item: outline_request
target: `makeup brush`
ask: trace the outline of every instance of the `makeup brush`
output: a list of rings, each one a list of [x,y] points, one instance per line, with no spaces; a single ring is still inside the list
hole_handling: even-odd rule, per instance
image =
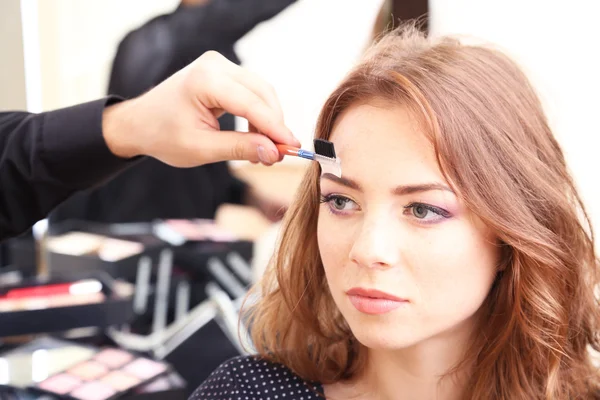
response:
[[[280,154],[284,155],[294,156],[310,160],[319,162],[322,174],[326,173],[330,173],[341,178],[341,160],[336,157],[335,149],[333,143],[322,139],[314,139],[314,144],[315,152],[287,145],[277,145]]]
[[[321,139],[314,139],[313,143],[314,143],[315,154],[316,153],[326,157],[335,159],[336,158],[336,154],[334,145],[332,142]]]

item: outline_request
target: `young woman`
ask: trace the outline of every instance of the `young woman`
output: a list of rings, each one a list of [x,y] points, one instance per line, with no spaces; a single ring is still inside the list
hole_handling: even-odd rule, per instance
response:
[[[294,207],[289,210],[279,248],[261,286],[262,299],[252,312],[253,339],[259,355],[225,362],[191,397],[197,399],[580,399],[600,398],[600,384],[590,351],[598,349],[598,306],[594,293],[598,269],[590,223],[535,92],[521,70],[503,54],[484,47],[464,45],[450,39],[428,40],[410,28],[387,34],[329,97],[320,116],[316,137],[333,141],[342,164],[343,178],[321,173],[317,165],[308,172]]]

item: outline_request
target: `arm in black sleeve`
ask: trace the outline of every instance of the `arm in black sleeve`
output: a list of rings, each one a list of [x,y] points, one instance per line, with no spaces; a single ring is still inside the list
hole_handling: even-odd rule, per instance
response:
[[[247,196],[249,191],[249,187],[247,183],[243,181],[232,175],[230,185],[230,197],[229,202],[233,204],[247,204]]]
[[[233,43],[238,40],[260,23],[273,18],[297,0],[273,0],[269,1],[261,0],[213,0],[203,7],[205,10],[205,18],[201,27],[204,32],[211,32],[217,38],[221,37],[221,40],[228,40]]]
[[[158,84],[185,65],[173,71],[168,68],[176,50],[175,46],[179,38],[176,41],[172,31],[173,29],[169,16],[160,16],[150,21],[134,31],[130,32],[120,43],[113,61],[109,80],[108,95],[116,95],[128,99],[137,97]]]
[[[102,116],[105,106],[110,102],[115,102],[115,98],[100,100],[54,111],[38,114],[19,112],[0,113],[0,241],[23,232],[37,221],[43,218],[56,206],[75,192],[95,185],[111,177],[131,163],[113,155],[108,148],[102,134]]]
[[[274,17],[296,1],[297,0],[276,0],[272,1],[254,0],[236,0],[234,1],[236,9],[235,18],[232,22],[238,30],[234,33],[237,40],[245,35],[257,25]]]

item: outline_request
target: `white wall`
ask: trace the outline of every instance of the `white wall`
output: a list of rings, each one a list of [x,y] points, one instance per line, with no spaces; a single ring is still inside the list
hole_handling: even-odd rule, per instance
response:
[[[526,71],[537,88],[553,128],[566,153],[567,159],[592,217],[595,228],[600,232],[600,128],[599,117],[600,111],[600,2],[593,0],[572,0],[567,3],[559,0],[429,0],[432,34],[461,34],[495,43],[511,55]]]
[[[173,10],[177,5],[179,0],[21,0],[36,2],[39,27],[39,36],[42,88],[42,109],[47,110],[62,107],[98,98],[106,94],[111,64],[118,44],[125,34],[155,16]]]
[[[245,67],[254,71],[265,78],[275,87],[281,102],[287,124],[301,141],[304,147],[311,148],[317,116],[323,103],[334,88],[360,56],[369,42],[374,22],[383,0],[301,0],[270,21],[263,23],[237,43],[236,50]],[[238,119],[238,126],[242,129],[247,128],[247,122]],[[285,161],[294,162],[294,158]],[[343,16],[340,10],[344,10]]]
[[[0,3],[0,52],[1,56],[0,63],[0,110],[26,109],[25,81],[24,66],[23,44],[21,26],[20,0],[2,0]]]
[[[597,116],[600,108],[600,23],[600,0],[571,0],[568,7],[560,0],[430,0],[432,34],[465,34],[496,43],[510,53],[524,67],[538,88],[555,131],[567,154],[568,159],[597,227],[600,227],[600,191],[597,174],[600,169],[600,157],[596,155],[600,142],[600,130]],[[246,67],[261,75],[274,85],[280,97],[288,124],[305,146],[309,147],[319,107],[364,48],[381,0],[301,0],[273,19],[260,25],[238,43],[237,50]],[[128,32],[154,16],[172,10],[179,0],[21,0],[37,3],[41,53],[42,109],[52,109],[96,98],[105,94],[110,65],[119,40]],[[1,5],[3,11],[15,0],[2,0]],[[2,20],[2,29],[11,26]]]

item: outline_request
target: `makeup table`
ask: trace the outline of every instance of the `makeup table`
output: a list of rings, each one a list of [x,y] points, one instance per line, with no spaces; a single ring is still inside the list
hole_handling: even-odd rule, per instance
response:
[[[72,345],[69,349],[57,350],[31,351],[30,358],[19,374],[15,371],[15,360],[24,358],[23,354],[0,355],[0,385],[9,383],[17,377],[30,374],[22,383],[30,379],[26,386],[32,387],[40,393],[90,400],[122,398],[119,394],[127,392],[127,399],[140,399],[144,388],[164,389],[177,384],[177,376],[170,375],[171,371],[167,363],[117,348],[95,348],[85,345]],[[65,271],[85,270],[86,265],[92,269],[100,268],[103,264],[90,262],[96,257],[104,260],[105,268],[114,260],[114,266],[121,273],[126,267],[140,273],[136,255],[140,250],[132,244],[120,240],[106,239],[102,241],[103,247],[97,245],[98,238],[91,234],[78,233],[45,241],[45,245],[56,251],[50,261],[63,265]],[[263,196],[281,204],[290,204],[301,181],[308,163],[284,163],[270,167],[249,164],[234,168],[234,173],[249,184]],[[255,242],[266,236],[276,227],[257,210],[248,206],[224,205],[218,210],[215,221],[216,225],[230,232],[242,241]],[[236,351],[217,324],[213,323],[203,332],[198,331],[196,339],[190,337],[180,350],[170,350],[174,360],[201,350],[197,350],[198,340],[204,340],[212,335],[220,335],[220,343],[231,347],[232,356]],[[217,277],[224,273],[225,262],[231,259],[209,260],[208,270],[219,267],[222,271]],[[40,365],[44,363],[44,359],[53,361],[55,368],[44,371],[38,366],[34,377],[32,364]],[[224,286],[228,293],[242,293],[246,289]],[[86,246],[100,249],[97,256],[91,256]],[[177,399],[175,394],[170,397],[153,397],[157,399]],[[12,307],[12,303],[5,301],[4,307]],[[183,331],[175,339],[186,336]],[[76,250],[83,254],[69,254]],[[249,283],[247,276],[242,285]],[[112,251],[104,249],[110,244]],[[56,360],[64,360],[64,366]],[[198,384],[196,377],[192,385]],[[130,267],[128,259],[133,260]],[[220,363],[215,357],[214,363]],[[76,232],[78,227],[71,227]],[[131,392],[136,387],[136,393]]]
[[[0,398],[15,400],[59,399],[98,400],[127,399],[132,400],[167,400],[182,399],[186,398],[185,383],[168,364],[113,347],[100,347],[48,337],[40,337],[28,343],[4,352],[0,356],[0,384],[10,386],[3,386]]]

